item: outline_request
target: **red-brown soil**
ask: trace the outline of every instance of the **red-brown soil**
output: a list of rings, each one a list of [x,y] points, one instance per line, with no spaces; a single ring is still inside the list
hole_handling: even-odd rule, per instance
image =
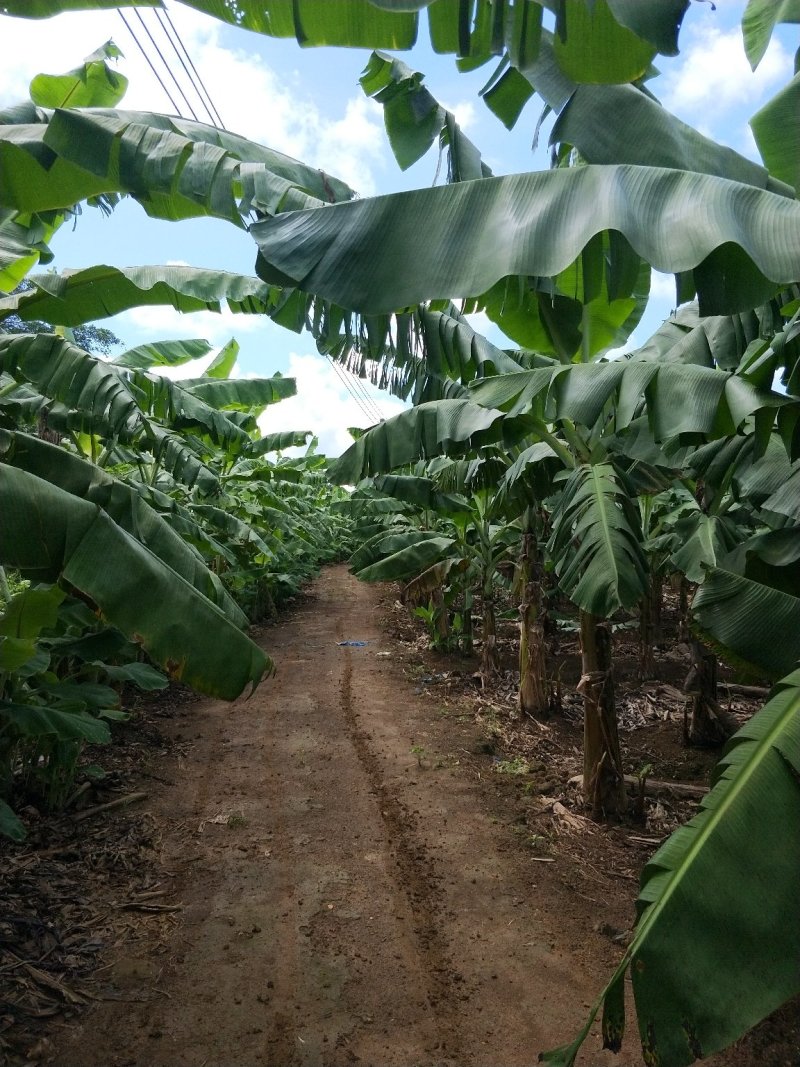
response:
[[[279,664],[278,676],[235,705],[184,698],[151,715],[140,738],[145,758],[119,772],[122,787],[147,791],[145,802],[73,825],[69,815],[36,836],[38,852],[24,845],[8,852],[19,902],[51,878],[57,900],[29,922],[33,947],[35,921],[75,940],[72,958],[39,940],[27,964],[12,964],[15,985],[0,1012],[0,1046],[15,1063],[46,1062],[68,1067],[279,1067],[362,1064],[378,1067],[505,1067],[535,1063],[538,1052],[571,1039],[613,966],[632,921],[638,870],[669,827],[693,810],[667,797],[649,801],[645,823],[604,828],[583,819],[577,791],[567,780],[579,770],[577,709],[544,726],[511,718],[509,694],[477,691],[470,681],[474,663],[425,653],[385,590],[365,586],[338,567],[328,568],[279,625],[264,631],[264,643]],[[703,777],[713,758],[682,749],[679,723],[663,718],[669,692],[649,720],[647,694],[623,699],[623,738],[631,769],[655,755],[654,777]],[[779,1019],[714,1063],[739,1066],[800,1063],[797,1043]],[[602,1051],[596,1025],[579,1063],[631,1067],[641,1062],[632,1022],[624,1052],[616,1057]],[[36,1019],[36,991],[54,1006]]]

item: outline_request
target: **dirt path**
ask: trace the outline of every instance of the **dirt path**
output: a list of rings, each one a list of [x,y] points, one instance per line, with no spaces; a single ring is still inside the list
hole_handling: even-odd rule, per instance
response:
[[[379,593],[337,567],[326,570],[302,605],[280,626],[268,632],[268,647],[280,666],[278,677],[236,707],[210,702],[190,708],[176,726],[193,742],[188,756],[173,769],[174,783],[149,805],[165,824],[163,865],[172,900],[184,906],[166,942],[136,941],[108,972],[108,997],[84,1015],[80,1030],[58,1044],[57,1062],[65,1067],[368,1065],[503,1067],[534,1063],[538,1052],[571,1037],[606,969],[569,954],[554,906],[536,883],[543,866],[509,844],[510,832],[492,821],[474,779],[453,762],[438,766],[421,756],[431,728],[432,709],[392,660],[375,612]],[[599,1053],[599,1040],[591,1037],[584,1063],[629,1065],[639,1060]],[[366,640],[366,647],[340,647],[337,641]]]

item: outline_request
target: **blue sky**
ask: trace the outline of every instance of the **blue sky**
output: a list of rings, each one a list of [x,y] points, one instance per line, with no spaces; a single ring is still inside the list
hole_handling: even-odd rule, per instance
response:
[[[169,11],[227,128],[327,170],[347,181],[363,196],[432,184],[437,166],[435,150],[404,174],[394,162],[383,128],[381,108],[365,98],[357,81],[370,53],[362,50],[301,49],[292,41],[278,41],[223,25],[171,1]],[[662,75],[650,85],[668,109],[705,133],[747,155],[758,158],[746,121],[792,76],[798,27],[781,27],[756,73],[751,73],[743,52],[739,27],[745,0],[717,0],[716,6],[695,0],[688,12],[680,38],[681,55],[673,59],[657,58]],[[337,454],[350,442],[345,427],[367,421],[337,376],[306,335],[295,335],[254,317],[204,314],[180,316],[171,309],[147,308],[103,321],[130,345],[173,337],[204,337],[218,346],[234,335],[241,345],[240,373],[250,375],[291,374],[297,378],[300,395],[269,410],[265,429],[315,429],[327,454]],[[125,201],[108,220],[92,209],[84,212],[75,229],[65,225],[53,241],[57,268],[176,262],[252,274],[256,248],[246,233],[214,219],[169,223],[149,220],[137,205]],[[44,21],[0,19],[5,61],[0,72],[0,107],[25,98],[30,77],[39,72],[57,73],[67,70],[111,37],[125,54],[118,67],[132,82],[122,106],[171,113],[173,109],[117,13],[68,14]],[[457,72],[453,58],[434,55],[423,27],[417,47],[400,58],[426,75],[426,84],[437,99],[453,111],[496,174],[547,168],[547,127],[536,155],[530,147],[540,108],[534,97],[513,132],[508,133],[477,96],[491,71],[491,64],[467,76]],[[668,313],[673,303],[672,278],[654,277],[652,300],[632,342],[641,344]],[[367,386],[385,417],[401,409],[400,402]],[[153,11],[140,13],[163,45]],[[126,17],[142,39],[146,39],[136,16],[128,10]]]

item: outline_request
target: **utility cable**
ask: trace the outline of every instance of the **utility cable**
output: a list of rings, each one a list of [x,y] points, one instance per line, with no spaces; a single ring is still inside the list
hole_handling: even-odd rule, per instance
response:
[[[211,120],[212,125],[215,125],[224,130],[226,129],[223,121],[182,39],[169,14],[168,10],[157,8],[155,13],[181,64]],[[181,55],[182,51],[193,73],[189,72]]]
[[[361,397],[356,393],[347,377],[346,378],[343,371],[335,360],[327,356],[337,375],[344,385],[350,395],[354,400],[361,411],[372,424],[375,420],[375,416],[365,405]]]
[[[159,46],[155,40],[149,28],[145,22],[140,11],[135,9],[136,14],[150,41],[164,66],[175,84],[187,107],[192,117],[195,121],[199,121],[198,117],[188,98],[176,76],[167,62]]]
[[[377,404],[367,389],[362,378],[353,372],[344,364],[342,368],[347,377],[351,382],[356,390],[363,398],[367,406],[377,421],[381,421],[383,417]]]
[[[176,115],[180,116],[180,109],[159,74],[144,47],[137,37],[121,10],[117,9],[119,15],[131,36],[141,52],[173,108]]]
[[[383,417],[376,402],[367,389],[365,383],[359,376],[352,374],[353,379],[357,390],[361,393],[370,409],[374,412],[377,417],[377,421],[381,421]]]
[[[356,403],[360,410],[368,420],[370,424],[374,422],[374,416],[370,410],[366,407],[361,398],[354,390],[350,382],[336,362],[329,357],[331,363],[337,375],[351,397]]]

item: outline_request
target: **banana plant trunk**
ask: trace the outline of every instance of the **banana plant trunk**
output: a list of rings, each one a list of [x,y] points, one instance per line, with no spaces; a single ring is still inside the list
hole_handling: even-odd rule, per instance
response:
[[[473,591],[468,577],[464,589],[464,602],[463,625],[461,637],[461,645],[463,653],[471,656],[473,652]]]
[[[496,624],[494,594],[491,574],[485,573],[482,591],[482,634],[483,640],[481,674],[484,685],[493,677],[497,670],[496,647]]]
[[[520,559],[520,583],[522,591],[522,598],[519,609],[520,616],[519,685],[519,703],[520,711],[535,717],[546,717],[549,711],[549,698],[546,668],[545,639],[541,587],[536,579],[534,550],[535,540],[532,534],[526,534],[523,539],[522,553]]]
[[[639,677],[641,681],[649,680],[654,677],[655,670],[654,653],[654,644],[661,639],[662,578],[652,572],[648,588],[640,603],[639,654]]]
[[[436,638],[435,642],[437,646],[443,649],[447,649],[449,645],[450,634],[447,608],[445,603],[443,587],[440,585],[433,590],[431,599],[434,610],[434,622]]]
[[[732,716],[721,708],[718,702],[717,681],[717,657],[698,641],[691,641],[692,665],[684,687],[688,695],[687,712],[684,722],[684,739],[687,744],[699,747],[715,747],[724,743],[738,728],[738,724]]]
[[[583,785],[585,797],[595,819],[613,817],[625,812],[627,803],[616,717],[612,654],[611,625],[591,613],[581,611],[580,618],[582,661],[582,677],[578,688],[584,697],[584,768]]]

